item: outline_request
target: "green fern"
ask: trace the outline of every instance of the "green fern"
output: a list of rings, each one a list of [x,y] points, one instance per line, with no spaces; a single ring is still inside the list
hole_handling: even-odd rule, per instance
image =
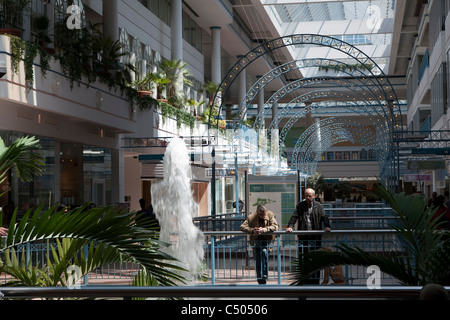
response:
[[[429,283],[438,283],[444,285],[450,285],[450,242],[447,233],[436,230],[439,225],[432,223],[433,211],[426,208],[426,200],[420,196],[410,196],[403,193],[394,195],[383,186],[379,186],[375,192],[390,205],[397,214],[400,222],[392,226],[397,232],[403,251],[397,255],[384,256],[368,253],[359,248],[352,248],[343,244],[335,245],[335,252],[313,251],[304,254],[293,262],[293,281],[290,285],[302,285],[314,272],[330,266],[343,265],[353,265],[364,266],[377,265],[381,271],[396,278],[403,285],[423,285]]]
[[[160,285],[167,286],[185,283],[179,271],[184,269],[177,266],[174,258],[162,252],[159,248],[169,245],[154,239],[154,231],[137,226],[135,213],[126,213],[121,209],[113,206],[88,209],[86,205],[78,209],[67,212],[55,212],[55,206],[45,211],[40,207],[33,211],[28,210],[20,221],[16,223],[17,211],[15,211],[9,227],[9,231],[4,247],[0,249],[0,258],[20,245],[45,240],[56,242],[56,246],[51,247],[52,255],[47,257],[47,265],[40,270],[51,276],[44,285],[59,286],[67,285],[66,280],[68,276],[67,269],[70,264],[80,267],[83,276],[105,264],[116,262],[132,262],[137,264],[157,281]],[[30,269],[22,264],[9,264],[6,260],[0,267],[0,272],[5,272],[15,277],[16,284],[22,281],[22,277],[17,278],[25,270],[31,276]],[[87,256],[82,252],[87,248]],[[12,268],[21,269],[13,272]]]

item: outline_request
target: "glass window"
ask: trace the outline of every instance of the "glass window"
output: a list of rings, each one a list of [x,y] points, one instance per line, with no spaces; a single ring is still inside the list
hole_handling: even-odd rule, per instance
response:
[[[41,148],[34,151],[43,157],[45,164],[45,169],[40,176],[35,177],[34,182],[22,182],[18,177],[14,170],[9,173],[5,182],[1,186],[1,192],[8,191],[0,199],[0,207],[4,208],[3,222],[7,221],[12,217],[7,215],[17,208],[19,217],[23,215],[28,209],[44,204],[44,209],[49,208],[56,201],[60,199],[54,199],[55,191],[55,143],[53,139],[36,136],[39,141]],[[19,138],[26,135],[18,132],[4,131],[0,131],[0,135],[7,147]]]
[[[152,12],[153,13],[158,16],[159,10],[159,0],[148,0],[150,1],[150,5],[149,8]]]
[[[138,0],[141,4],[148,8],[149,8],[149,4],[147,3],[150,1],[146,0]]]
[[[112,167],[111,158],[111,151],[108,149],[84,145],[83,148],[83,165],[84,201],[89,201],[93,203],[97,206],[106,205],[112,203],[111,174]]]

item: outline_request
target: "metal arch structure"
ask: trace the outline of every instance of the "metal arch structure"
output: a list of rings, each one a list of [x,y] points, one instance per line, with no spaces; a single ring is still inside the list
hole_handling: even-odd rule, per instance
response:
[[[323,153],[327,149],[336,144],[342,142],[353,141],[353,137],[350,133],[343,129],[339,129],[334,132],[329,132],[328,134],[324,135],[324,139],[321,143],[322,148],[318,150],[317,154],[313,154],[311,157],[307,158],[300,162],[299,168],[299,172],[301,172],[307,176],[311,175],[315,172],[318,160],[316,155]]]
[[[233,83],[241,72],[254,61],[260,57],[276,49],[288,46],[305,45],[312,45],[325,46],[337,50],[354,59],[362,65],[371,65],[371,68],[367,68],[368,75],[362,73],[356,77],[364,80],[369,79],[371,87],[377,88],[377,100],[383,101],[378,106],[380,111],[385,113],[385,117],[391,133],[388,138],[389,142],[389,148],[392,148],[392,138],[394,130],[402,129],[402,121],[400,105],[395,92],[389,80],[375,62],[367,55],[357,48],[341,40],[326,36],[320,35],[290,35],[269,41],[255,48],[245,55],[241,57],[237,63],[232,67],[221,83],[218,90],[215,95],[213,105],[219,106],[219,112],[223,109],[222,97],[226,97],[228,91]],[[287,64],[280,68],[274,69],[272,75],[281,74],[291,66]],[[255,91],[249,91],[247,96],[252,99],[256,96]],[[209,129],[212,127],[211,123],[212,117],[209,118]],[[321,59],[310,59],[310,61],[316,60],[317,61]],[[241,113],[239,118],[243,119]],[[268,80],[265,77],[263,81]],[[211,132],[219,132],[212,130]],[[328,64],[333,64],[329,61]]]
[[[297,97],[283,107],[271,124],[269,128],[269,133],[273,127],[277,127],[279,122],[287,115],[289,111],[296,107],[300,104],[304,104],[312,100],[319,98],[332,98],[337,100],[344,99],[351,99],[350,100],[345,107],[353,109],[357,113],[362,115],[369,116],[369,120],[373,121],[374,126],[381,129],[381,131],[386,130],[384,136],[389,136],[390,130],[387,122],[388,120],[379,104],[368,102],[364,100],[360,101],[355,99],[359,98],[357,91],[351,96],[346,92],[344,97],[342,91],[336,90],[328,90],[322,91],[318,90],[301,95]],[[305,107],[292,116],[281,130],[280,139],[280,145],[282,146],[288,132],[295,123],[303,116],[313,111],[313,110],[324,106],[312,103],[311,105]],[[339,86],[346,86],[345,82]],[[371,118],[378,115],[377,119]],[[368,112],[368,110],[372,110],[372,112]],[[387,144],[389,139],[386,139]],[[380,117],[382,120],[380,123]]]
[[[297,157],[297,155],[301,154],[305,154],[305,152],[302,152],[301,148],[308,148],[309,143],[312,139],[316,139],[320,141],[322,135],[322,131],[326,132],[330,130],[338,129],[343,128],[357,128],[358,132],[358,136],[356,136],[354,140],[356,140],[365,145],[372,146],[372,147],[379,146],[378,139],[370,139],[375,138],[376,134],[371,125],[367,123],[363,124],[357,122],[356,120],[342,117],[333,117],[324,119],[315,123],[302,133],[302,134],[297,141],[296,145],[294,148],[293,156]]]
[[[246,104],[251,103],[256,94],[261,90],[271,81],[285,73],[296,69],[305,67],[338,66],[339,70],[352,77],[363,86],[367,86],[368,90],[363,91],[362,95],[367,92],[371,93],[373,97],[364,97],[361,101],[382,117],[385,116],[386,127],[388,131],[386,134],[390,137],[389,126],[387,122],[389,118],[382,107],[375,108],[373,104],[369,104],[366,100],[373,101],[378,100],[378,106],[382,106],[383,102],[379,100],[382,97],[378,96],[378,89],[372,90],[373,83],[371,79],[364,81],[360,78],[366,75],[357,69],[353,69],[348,65],[336,60],[315,58],[311,59],[297,60],[278,67],[259,79],[248,93],[244,100]],[[353,89],[354,83],[348,83],[340,77],[317,76],[317,77],[305,78],[295,81],[284,87],[274,94],[264,106],[258,115],[255,123],[253,127],[259,130],[263,126],[265,115],[268,111],[271,111],[273,106],[279,99],[297,89],[305,89],[306,86],[320,84],[329,82],[338,87],[350,86],[345,89],[352,91],[355,95],[351,100],[356,101],[359,88]],[[277,126],[281,119],[292,109],[300,104],[319,98],[330,97],[329,90],[323,91],[318,90],[307,93],[295,98],[287,104],[283,106],[271,123],[268,133],[272,132],[270,129]],[[285,136],[294,123],[293,118],[288,121],[288,125],[284,127],[280,136],[280,146],[283,145]],[[334,96],[341,99],[344,98],[351,99],[347,92],[345,98],[343,92],[335,91]],[[360,110],[367,110],[366,107]],[[306,111],[310,107],[305,107]],[[368,113],[369,117],[372,114]]]
[[[336,132],[342,132],[343,129],[345,133],[338,142],[350,141],[354,143],[358,142],[376,151],[381,150],[373,127],[369,124],[361,124],[352,119],[340,117],[336,118],[328,118],[317,122],[306,130],[299,138],[294,149],[292,161],[295,170],[300,170],[308,174],[312,174],[316,167],[322,153],[328,149],[331,145],[325,143],[327,138],[336,136]],[[381,167],[384,163],[384,156],[382,151],[377,153],[377,159]],[[334,141],[338,141],[334,137]],[[350,136],[352,138],[346,138]]]
[[[353,100],[346,106],[349,108],[353,108],[358,113],[369,116],[369,119],[373,121],[372,125],[381,129],[378,131],[383,131],[383,122],[379,122],[380,118],[376,119],[371,118],[375,114],[383,118],[386,123],[387,118],[383,112],[383,109],[372,103],[362,100],[361,104],[365,105],[358,108],[358,104],[352,102],[357,100],[359,93],[352,89],[348,89],[355,94],[351,97],[348,92],[344,95],[343,91],[332,91],[328,90],[324,91],[313,91],[302,95],[294,99],[295,103],[289,103],[284,106],[273,121],[268,131],[269,136],[272,131],[270,129],[274,126],[274,122],[277,122],[293,108],[300,103],[306,103],[309,99],[326,98],[343,98]],[[336,87],[342,87],[349,84],[344,80],[334,77],[323,77],[305,78],[293,83],[288,89],[283,89],[283,94],[288,94],[291,90],[302,89],[309,85],[313,85],[328,81],[336,81]],[[280,155],[282,154],[284,142],[287,133],[294,124],[302,116],[321,106],[317,105],[306,106],[306,107],[298,112],[292,117],[288,121],[281,131],[279,142],[280,142]],[[380,139],[384,141],[388,146],[389,142],[386,136],[389,136],[388,124],[385,123],[387,131],[383,134],[380,135]],[[296,85],[299,81],[305,84],[300,87]],[[263,109],[258,116],[262,119]],[[276,93],[279,99],[282,96],[278,93]],[[372,109],[372,113],[366,111],[371,108]],[[255,125],[260,130],[261,126],[257,126],[257,122]],[[280,117],[279,113],[284,113],[284,115]],[[369,100],[376,100],[377,97],[375,97]],[[268,100],[273,103],[273,98]]]
[[[374,80],[358,69],[354,69],[349,65],[334,59],[327,59],[315,58],[313,59],[304,59],[292,61],[278,67],[267,73],[258,80],[247,93],[240,105],[239,108],[245,110],[240,115],[240,120],[242,121],[246,113],[247,108],[242,107],[251,104],[259,92],[272,81],[287,73],[297,69],[319,67],[338,67],[340,71],[352,78],[363,87],[368,88],[362,94],[369,92],[372,96],[366,100],[379,100],[381,106],[383,97],[379,95],[380,90]],[[333,85],[344,86],[340,81],[346,81],[339,77],[317,76],[316,77],[302,78],[290,83],[279,90],[268,99],[268,103],[266,103],[257,118],[255,124],[258,128],[264,120],[264,116],[268,110],[272,109],[273,104],[277,102],[287,94],[295,90],[303,88],[308,85],[320,84],[328,82]],[[351,88],[355,86],[353,83],[344,83]],[[302,102],[299,98],[298,103]],[[372,87],[374,88],[372,92]]]
[[[385,150],[389,144],[389,140],[387,136],[389,134],[389,130],[382,132],[384,130],[383,125],[383,121],[379,121],[381,117],[385,119],[384,114],[379,114],[377,106],[367,102],[360,106],[352,101],[347,104],[346,108],[353,108],[355,112],[362,114],[360,115],[368,116],[372,126],[378,128],[379,141],[383,141],[384,147],[380,142],[380,149]],[[280,154],[282,154],[284,142],[287,132],[295,123],[298,120],[307,113],[312,111],[317,108],[323,107],[322,105],[314,105],[307,106],[299,111],[290,118],[281,131],[279,142],[280,146]],[[318,97],[325,98],[329,97],[333,98],[338,95],[341,98],[342,91],[334,91],[326,90],[326,92],[316,91],[302,95],[293,100],[300,102],[306,103],[309,98],[314,99]],[[291,109],[295,104],[287,104],[280,112]],[[370,108],[372,108],[373,112],[380,117],[373,119],[372,118],[373,113],[366,112]],[[344,98],[350,98],[347,92]],[[358,94],[355,91],[355,101]],[[269,135],[272,132],[269,128]],[[305,82],[310,83],[309,81],[305,80]],[[386,122],[386,129],[388,126]],[[344,83],[341,85],[345,85],[345,81]],[[271,125],[273,127],[273,121]]]
[[[402,128],[402,118],[394,115],[400,115],[401,112],[397,97],[392,85],[389,80],[384,74],[377,64],[367,55],[363,51],[348,43],[332,37],[328,36],[313,34],[299,34],[293,35],[285,36],[268,41],[255,48],[239,59],[224,78],[217,91],[214,97],[215,104],[219,106],[219,112],[223,106],[222,98],[226,95],[239,74],[254,61],[274,50],[284,47],[302,45],[315,45],[328,47],[341,52],[354,59],[362,65],[369,65],[373,66],[369,72],[380,88],[384,98],[387,103],[389,114],[394,121],[395,127]],[[211,118],[208,125],[211,126]]]
[[[372,115],[365,113],[367,109],[368,105],[360,105],[355,102],[348,102],[346,108],[352,109],[356,113],[358,113],[364,116],[370,116],[364,120],[377,129],[376,130],[378,139],[380,145],[385,149],[389,148],[389,142],[388,131],[383,132],[384,128],[383,121],[380,122],[380,117],[373,117]],[[312,104],[312,105],[299,110],[298,112],[291,116],[282,129],[281,132],[279,141],[280,145],[280,151],[283,152],[284,142],[288,132],[291,128],[297,121],[308,113],[320,108],[327,108],[330,106],[325,106],[318,104]],[[332,92],[330,96],[333,96]]]

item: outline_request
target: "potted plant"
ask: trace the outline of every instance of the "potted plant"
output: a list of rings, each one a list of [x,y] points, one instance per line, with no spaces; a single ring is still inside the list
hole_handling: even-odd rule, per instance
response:
[[[216,93],[219,89],[220,88],[219,84],[216,83],[212,81],[209,81],[203,85],[203,87],[206,91],[208,95],[209,101],[209,106],[213,105],[214,101],[214,97]]]
[[[186,105],[190,107],[191,110],[193,115],[199,120],[201,119],[201,116],[198,114],[201,114],[200,109],[200,108],[205,102],[204,100],[200,101],[197,101],[193,99],[187,99],[186,104]]]
[[[138,92],[140,96],[149,96],[152,94],[152,90],[157,83],[160,76],[159,74],[155,73],[148,73],[141,79],[137,80],[134,82],[134,86]]]
[[[0,16],[0,33],[14,35],[20,37],[22,33],[23,17],[23,12],[26,7],[30,5],[31,1],[29,0],[0,0],[1,11]]]
[[[192,86],[192,81],[188,77],[192,76],[191,71],[187,68],[187,64],[179,60],[165,60],[160,63],[159,67],[161,71],[166,77],[166,86],[167,94],[170,99],[174,101],[179,101],[179,97],[180,95],[177,91],[177,82],[181,82],[185,85]]]
[[[48,34],[48,30],[50,22],[49,18],[44,15],[43,15],[36,17],[34,20],[34,27],[36,34],[36,43],[44,49],[54,54],[54,50],[52,48],[48,48],[47,44],[51,43],[51,40]]]
[[[136,80],[133,85],[136,89],[138,92],[139,96],[151,96],[152,92],[150,89],[150,81],[149,81],[147,76],[142,79],[138,80]]]
[[[97,56],[97,58],[94,64],[95,70],[99,75],[109,78],[111,77],[113,72],[120,69],[120,58],[125,55],[122,44],[120,41],[109,38],[104,38],[99,36],[93,38],[92,46],[94,53],[94,57]]]
[[[156,92],[157,98],[159,101],[168,102],[166,98],[166,87],[167,85],[170,81],[163,72],[155,72],[153,73],[147,74],[150,83],[154,83],[156,86]]]

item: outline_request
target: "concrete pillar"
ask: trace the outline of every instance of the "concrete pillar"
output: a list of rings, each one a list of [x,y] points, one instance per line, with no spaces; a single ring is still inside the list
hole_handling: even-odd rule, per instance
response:
[[[273,103],[272,108],[272,122],[274,121],[278,112],[278,102],[274,102],[276,103]],[[278,125],[274,125],[273,129],[278,129]],[[275,93],[274,91],[273,94]]]
[[[211,38],[212,43],[211,48],[211,67],[212,81],[217,84],[219,84],[222,82],[221,69],[221,39],[220,35],[221,31],[221,27],[214,26],[210,28],[211,30]]]
[[[124,152],[120,144],[122,140],[123,135],[119,135],[118,139],[119,143],[118,149],[111,149],[111,187],[112,191],[111,198],[112,203],[123,203],[125,198],[125,167],[124,165],[125,161]]]
[[[239,74],[238,79],[238,93],[239,111],[240,115],[245,109],[246,105],[244,99],[246,95],[247,91],[246,86],[246,71],[245,69]],[[245,114],[245,117],[241,120],[246,120],[247,116]],[[242,56],[238,56],[238,60],[242,58]]]
[[[22,13],[23,14],[22,21],[22,26],[23,30],[22,35],[23,40],[28,41],[32,40],[31,39],[31,10],[30,8],[26,8]]]
[[[258,114],[260,113],[264,106],[265,100],[264,93],[265,95],[264,88],[262,88],[258,93],[257,100]],[[257,76],[258,80],[263,76]]]
[[[182,0],[172,0],[171,11],[171,50],[172,60],[183,60],[183,40],[182,36],[183,32],[182,25]]]
[[[102,5],[103,13],[103,33],[105,37],[109,37],[115,41],[119,39],[119,27],[118,20],[119,12],[118,14],[119,2],[121,0],[103,0],[103,7]]]
[[[47,4],[46,10],[48,19],[49,19],[48,36],[50,39],[50,43],[47,44],[47,47],[50,48],[54,48],[54,26],[55,22],[54,17],[54,0],[50,1]]]
[[[54,165],[54,191],[52,204],[53,204],[57,202],[61,202],[61,155],[60,157],[61,143],[56,141],[55,140],[54,147],[54,160],[55,158]]]

